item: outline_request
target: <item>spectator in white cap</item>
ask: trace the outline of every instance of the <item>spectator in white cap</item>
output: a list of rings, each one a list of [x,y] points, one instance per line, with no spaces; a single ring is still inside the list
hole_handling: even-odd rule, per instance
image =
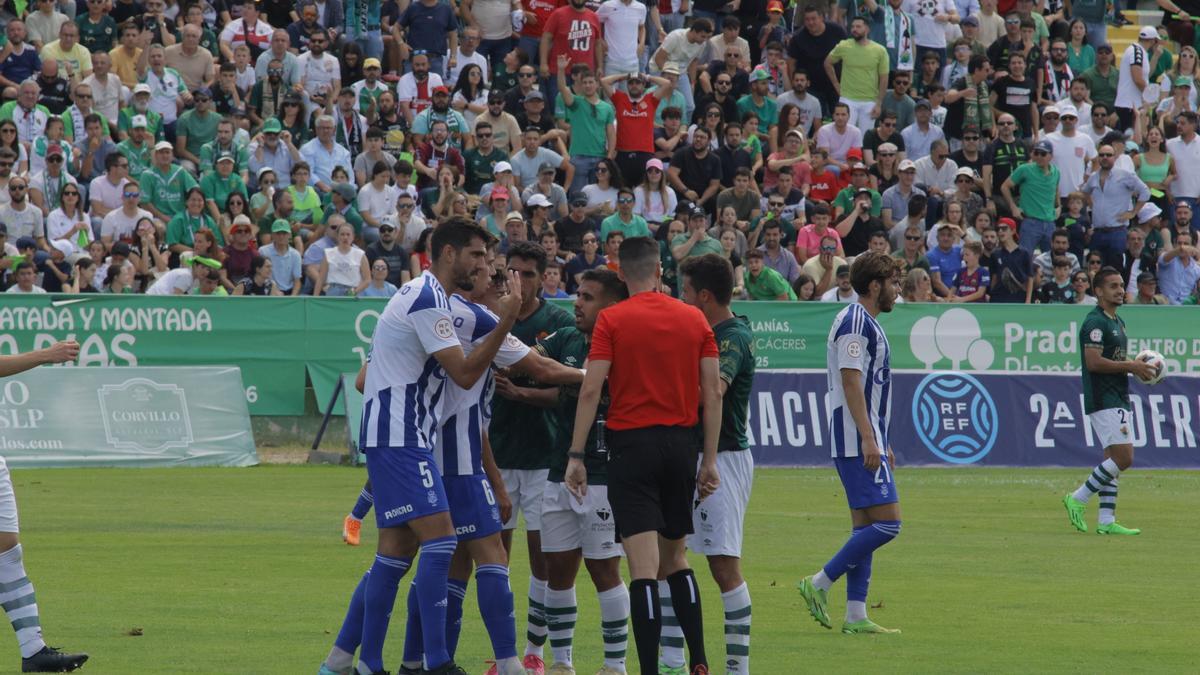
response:
[[[122,140],[128,137],[132,127],[133,118],[138,115],[144,118],[151,140],[164,138],[163,118],[161,114],[150,109],[151,96],[152,92],[150,86],[144,82],[138,84],[133,87],[129,105],[120,110],[118,122],[118,138]]]
[[[130,130],[124,139],[117,144],[117,151],[128,160],[128,176],[137,177],[144,171],[152,166],[154,140],[148,130],[148,124],[146,115],[136,115],[132,117]]]
[[[508,192],[510,202],[503,212],[494,215],[499,218],[509,211],[522,211],[524,207],[520,194],[521,190],[517,183],[512,165],[506,161],[496,162],[493,168],[494,176],[493,180],[483,184],[478,192],[478,196],[481,200],[476,215],[476,220],[481,221],[484,216],[492,214],[488,197],[498,187],[505,188]]]
[[[1050,134],[1059,130],[1060,119],[1061,115],[1058,105],[1051,105],[1045,107],[1040,114],[1040,121],[1041,125],[1035,135],[1035,141],[1045,140]]]
[[[914,195],[926,196],[925,190],[915,186],[916,166],[912,160],[903,159],[898,166],[898,179],[896,184],[884,191],[882,195],[882,218],[884,225],[890,229],[907,216],[908,212],[908,203]]]
[[[1065,198],[1069,193],[1077,191],[1082,187],[1091,172],[1092,163],[1097,154],[1094,142],[1086,135],[1078,131],[1078,114],[1076,109],[1071,103],[1062,103],[1058,106],[1060,117],[1060,129],[1056,132],[1048,134],[1046,139],[1053,147],[1053,162],[1060,170],[1059,196]]]

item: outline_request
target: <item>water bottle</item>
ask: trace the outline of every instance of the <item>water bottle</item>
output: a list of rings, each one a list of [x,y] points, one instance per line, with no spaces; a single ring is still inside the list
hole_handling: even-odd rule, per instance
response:
[[[596,453],[607,461],[608,457],[606,441],[606,420],[604,414],[598,414],[596,421]]]

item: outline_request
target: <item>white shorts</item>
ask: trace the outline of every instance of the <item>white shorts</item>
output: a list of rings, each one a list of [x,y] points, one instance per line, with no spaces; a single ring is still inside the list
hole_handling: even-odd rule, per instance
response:
[[[544,491],[542,513],[541,545],[544,552],[563,552],[581,549],[585,559],[607,559],[621,556],[624,550],[615,540],[615,522],[608,500],[608,491],[606,485],[589,485],[582,504],[570,493],[565,484],[548,482]]]
[[[754,462],[750,450],[718,452],[717,459],[720,485],[717,491],[702,501],[693,511],[693,523],[694,533],[688,536],[687,545],[690,550],[708,556],[717,555],[741,558],[744,520],[752,489]]]
[[[18,515],[14,491],[9,471],[5,460],[0,456],[0,532],[15,533],[19,532]]]
[[[850,117],[850,124],[854,125],[860,129],[872,129],[874,125],[874,118],[870,117],[876,103],[872,100],[868,101],[860,101],[849,99],[843,96],[839,98],[839,103],[845,104],[849,107]]]
[[[1099,441],[1102,448],[1107,448],[1115,445],[1132,444],[1131,416],[1130,411],[1119,408],[1110,408],[1097,411],[1088,415],[1089,422]]]
[[[513,504],[511,519],[503,525],[503,529],[510,530],[517,528],[518,512],[524,513],[526,531],[541,531],[542,496],[547,482],[548,469],[527,470],[511,469],[499,469],[509,496]]]

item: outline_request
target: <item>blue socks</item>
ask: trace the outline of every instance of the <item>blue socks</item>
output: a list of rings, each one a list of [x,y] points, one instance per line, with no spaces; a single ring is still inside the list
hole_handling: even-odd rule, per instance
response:
[[[868,592],[873,556],[873,551],[847,569],[845,574],[847,583],[847,601],[866,601]],[[870,526],[854,527],[854,534],[858,533]]]
[[[467,590],[467,582],[453,579],[449,579],[448,584],[446,619],[446,646],[449,657],[453,659],[457,646],[462,626],[463,612],[463,603]]]
[[[427,669],[434,669],[451,661],[446,643],[447,596],[448,576],[451,560],[457,545],[455,535],[425,541],[421,544],[420,563],[414,582],[419,608],[423,642],[424,663]],[[381,661],[375,670],[383,670]],[[392,586],[392,599],[395,594],[395,585]]]
[[[365,577],[363,600],[364,606],[361,647],[359,656],[360,668],[364,666],[372,672],[383,670],[382,650],[397,592],[399,581],[411,566],[412,558],[395,558],[377,554],[375,562]]]
[[[364,574],[353,593],[346,616],[334,644],[338,648],[350,654],[354,653],[360,644],[361,640],[364,617],[364,596],[370,573],[370,568]]]
[[[875,550],[888,543],[899,534],[901,527],[901,521],[879,521],[856,531],[851,536],[842,548],[823,568],[824,573],[830,581],[835,581],[848,571],[852,565],[860,564]]]
[[[415,583],[410,584],[410,588],[407,598],[407,611],[406,630],[402,658],[402,665],[419,670],[422,665],[423,643],[423,637],[420,620],[421,619],[419,603]]]
[[[373,494],[364,486],[351,512],[351,516],[359,521],[363,520],[370,511],[373,505]]]
[[[503,565],[495,564],[479,565],[476,571],[477,589],[477,597],[481,615],[492,644],[494,656],[497,661],[517,656],[516,645],[516,628],[514,614],[514,601],[509,582],[509,569]],[[461,617],[461,600],[459,612]]]

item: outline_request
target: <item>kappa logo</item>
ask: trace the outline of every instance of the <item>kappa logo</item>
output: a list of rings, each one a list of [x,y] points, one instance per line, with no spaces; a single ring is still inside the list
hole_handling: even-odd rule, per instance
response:
[[[933,370],[940,361],[949,360],[951,369],[959,370],[967,367],[972,370],[988,370],[995,360],[995,351],[992,345],[982,338],[982,332],[978,321],[970,311],[958,307],[944,312],[939,317],[929,316],[923,317],[914,323],[910,335],[910,348],[914,356],[923,363],[927,370]]]
[[[999,422],[996,404],[987,390],[977,379],[968,374],[956,372],[942,372],[928,375],[919,384],[914,393],[911,413],[914,426],[921,441],[933,454],[945,461],[956,464],[967,464],[977,462],[989,453],[997,439]]]

